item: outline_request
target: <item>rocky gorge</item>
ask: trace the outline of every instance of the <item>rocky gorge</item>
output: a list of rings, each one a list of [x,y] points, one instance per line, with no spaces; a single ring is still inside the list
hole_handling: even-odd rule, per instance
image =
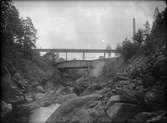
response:
[[[1,97],[1,119],[2,123],[154,123],[161,122],[166,123],[166,94],[167,90],[166,86],[167,74],[167,50],[166,43],[167,35],[166,31],[167,24],[165,20],[167,20],[167,8],[160,12],[156,7],[155,15],[151,29],[148,22],[147,22],[144,29],[143,29],[134,34],[133,40],[131,41],[126,38],[121,45],[116,48],[121,55],[107,59],[102,57],[97,60],[86,70],[77,69],[61,70],[56,67],[55,54],[52,52],[47,52],[46,54],[42,55],[34,50],[36,47],[37,32],[30,17],[24,18],[20,17],[18,11],[11,0],[10,1],[2,0],[2,4],[1,8],[2,12],[2,17],[0,22],[2,26],[2,46],[1,83],[2,94]],[[62,61],[62,58],[57,57],[58,60]]]
[[[7,104],[5,101],[1,102],[3,104],[2,108],[4,121],[8,121],[8,118],[10,115],[12,120],[15,119],[15,122],[34,123],[38,121],[42,123],[68,122],[69,123],[77,122],[81,123],[106,122],[111,122],[115,123],[120,122],[126,123],[139,122],[143,123],[162,122],[166,122],[166,112],[164,109],[166,108],[165,97],[165,86],[161,83],[158,82],[148,87],[143,84],[143,80],[138,76],[134,77],[135,72],[140,68],[149,63],[149,58],[142,56],[140,57],[133,58],[130,64],[126,64],[122,59],[118,58],[109,62],[105,62],[107,63],[100,69],[105,69],[106,65],[111,68],[112,73],[109,73],[104,70],[98,77],[90,76],[83,77],[82,75],[74,81],[63,78],[65,85],[56,80],[61,79],[58,71],[52,73],[51,77],[55,78],[57,75],[55,82],[48,81],[43,85],[39,83],[35,85],[33,91],[26,91],[25,97],[19,98],[20,101],[17,100],[16,103],[11,102]],[[156,57],[157,61],[154,65],[156,67],[157,65],[164,64],[164,56]],[[24,81],[24,79],[15,74],[14,79],[16,75],[19,81]],[[18,86],[14,84],[10,86],[13,87],[18,88]],[[119,63],[117,62],[121,62],[117,66],[112,64]],[[9,80],[9,77],[6,77],[5,80]],[[146,81],[150,81],[149,77]],[[14,116],[12,112],[16,112]],[[66,74],[72,75],[67,72]],[[14,101],[13,99],[10,100]]]

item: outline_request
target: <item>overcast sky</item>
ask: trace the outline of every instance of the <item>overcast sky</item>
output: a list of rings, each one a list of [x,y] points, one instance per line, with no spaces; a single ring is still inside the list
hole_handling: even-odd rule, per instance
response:
[[[64,1],[65,2],[57,1],[38,1],[40,2],[27,1],[23,2],[19,1],[15,1],[14,4],[18,10],[21,17],[30,17],[32,20],[36,29],[38,30],[38,35],[39,39],[37,41],[36,46],[43,48],[94,48],[92,49],[99,48],[106,48],[107,45],[110,45],[114,49],[118,43],[122,42],[125,37],[131,40],[132,34],[132,18],[136,18],[136,30],[139,28],[143,28],[144,23],[148,20],[150,24],[152,24],[153,18],[154,8],[158,7],[160,11],[164,10],[165,6],[166,6],[164,2],[145,2],[147,1],[140,2],[136,2],[128,1],[124,2],[120,1],[119,2],[113,1],[77,1],[68,1],[70,2]],[[93,55],[88,58],[94,58]],[[75,54],[78,58],[80,56]],[[73,56],[68,56],[71,58]]]

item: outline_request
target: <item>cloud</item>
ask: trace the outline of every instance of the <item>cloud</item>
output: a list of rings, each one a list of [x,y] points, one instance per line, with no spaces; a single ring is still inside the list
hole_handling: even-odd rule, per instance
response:
[[[136,28],[142,28],[147,19],[151,24],[153,20],[152,16],[153,16],[154,9],[157,5],[161,12],[165,7],[164,2],[144,2],[146,1],[140,2],[135,2],[129,1],[125,2],[99,1],[91,1],[93,2],[85,1],[80,1],[76,2],[76,1],[67,2],[56,1],[58,2],[51,1],[47,2],[47,1],[34,2],[30,1],[23,2],[17,1],[15,4],[19,11],[22,17],[31,17],[35,26],[38,30],[38,36],[39,38],[37,42],[37,47],[48,48],[105,48],[108,44],[113,48],[126,37],[130,39],[132,36],[132,18],[136,17]],[[104,42],[100,41],[104,40]]]

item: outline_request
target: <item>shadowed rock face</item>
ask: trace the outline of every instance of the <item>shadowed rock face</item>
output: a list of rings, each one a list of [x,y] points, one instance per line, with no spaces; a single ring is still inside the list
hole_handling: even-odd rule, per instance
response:
[[[1,111],[1,117],[5,116],[6,114],[12,111],[12,104],[4,102],[5,101],[1,101],[1,107],[2,111],[1,109],[2,113]]]
[[[111,121],[116,122],[124,122],[135,115],[138,111],[138,107],[137,106],[133,104],[123,103],[116,103],[114,104],[110,107],[108,108],[107,113],[111,120]]]
[[[106,105],[106,113],[111,121],[112,122],[124,122],[128,120],[128,119],[132,117],[137,113],[139,112],[139,107],[135,101],[131,98],[129,98],[122,96],[118,95],[115,95],[111,96]]]
[[[130,123],[136,123],[134,122],[141,123],[166,123],[167,118],[166,117],[166,111],[160,110],[156,111],[150,112],[141,112],[137,114],[131,119],[127,122]]]
[[[111,97],[106,105],[102,105],[101,99],[101,95],[99,94],[90,94],[92,95],[88,95],[74,98],[64,103],[49,117],[45,123],[60,123],[58,122],[65,123],[67,122],[70,123],[76,122],[81,123],[88,123],[99,122],[97,123],[104,122],[124,122],[131,118],[137,113],[139,112],[139,108],[137,104],[136,104],[130,99],[123,97],[119,95],[115,95]]]
[[[92,107],[95,107],[98,103],[98,101],[101,97],[101,95],[97,94],[91,94],[93,95],[84,96],[75,98],[62,104],[47,120],[46,123],[64,122],[75,122],[80,121],[87,122],[92,121],[94,120],[93,116],[90,115],[93,114],[97,111]]]

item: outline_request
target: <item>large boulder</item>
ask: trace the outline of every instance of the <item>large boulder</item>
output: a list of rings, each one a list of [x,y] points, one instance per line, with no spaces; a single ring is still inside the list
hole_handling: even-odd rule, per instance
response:
[[[137,105],[126,103],[115,103],[107,109],[107,113],[110,118],[112,122],[124,122],[128,120],[128,119],[132,117],[139,111]]]
[[[8,72],[2,75],[2,77],[1,82],[2,80],[1,84],[2,88],[2,93],[3,91],[2,96],[2,100],[6,101],[7,102],[11,103],[23,100],[23,93],[22,89],[20,89],[16,82],[15,83],[12,79],[12,75]]]
[[[137,104],[136,100],[130,97],[123,96],[119,95],[114,95],[112,96],[108,99],[106,107],[108,107],[112,105],[117,102],[121,102],[128,103]]]
[[[60,95],[56,98],[55,102],[58,103],[60,103],[61,104],[70,100],[77,97],[77,95],[73,93],[72,94],[64,95]]]
[[[138,112],[139,112],[139,106],[138,106],[136,101],[135,100],[128,97],[126,97],[118,95],[113,95],[115,96],[111,96],[108,101],[106,105],[106,113],[112,122],[124,122],[126,121],[133,116]]]
[[[35,98],[38,100],[44,97],[45,95],[46,94],[42,93],[39,92],[35,94]]]
[[[59,92],[61,95],[65,95],[70,94],[72,93],[73,89],[72,87],[66,86],[67,87],[62,87]]]
[[[2,118],[8,113],[12,111],[12,104],[4,102],[5,101],[1,101],[1,118]]]
[[[162,110],[158,110],[160,111],[148,112],[141,112],[136,114],[132,119],[128,120],[128,123],[136,123],[134,122],[139,123],[166,123],[167,119],[165,116],[166,116],[166,112]]]
[[[136,100],[136,102],[141,103],[142,103],[144,99],[143,98],[144,93],[144,89],[142,85],[141,86],[141,81],[139,80],[121,80],[123,81],[118,81],[113,84],[112,89],[112,91],[113,89],[115,93],[126,97],[129,97],[129,99],[133,99]]]
[[[89,95],[93,93],[98,93],[101,89],[102,91],[102,87],[99,85],[95,83],[96,84],[93,84],[86,88],[83,92],[83,93],[80,94],[82,95]]]
[[[36,87],[37,91],[44,93],[45,91],[43,87],[39,85]]]
[[[86,123],[91,122],[95,122],[103,119],[103,120],[107,121],[106,120],[110,121],[109,120],[105,114],[105,113],[102,107],[100,107],[100,103],[99,99],[101,99],[101,95],[97,94],[93,94],[85,96],[77,97],[62,104],[47,120],[46,123],[66,122],[70,123],[73,122],[83,123],[82,122]]]
[[[152,87],[152,89],[145,92],[144,96],[144,100],[146,104],[147,108],[151,109],[152,110],[157,110],[162,109],[162,111],[165,107],[166,109],[166,98],[164,89],[158,88],[154,89],[154,87]]]
[[[29,93],[25,95],[25,99],[27,102],[31,102],[34,101],[34,100],[33,96]]]
[[[115,73],[117,74],[113,77],[114,81],[120,81],[125,80],[129,80],[129,78],[127,74],[119,73]]]

